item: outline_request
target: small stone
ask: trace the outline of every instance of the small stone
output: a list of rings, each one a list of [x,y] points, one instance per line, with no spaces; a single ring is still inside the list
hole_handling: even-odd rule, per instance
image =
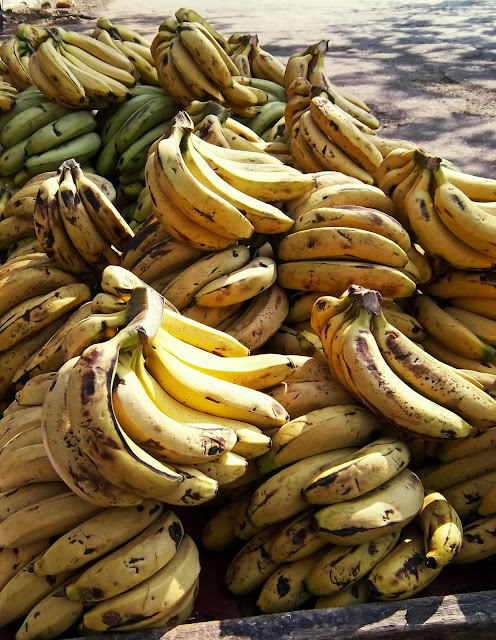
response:
[[[44,10],[48,10],[52,7],[51,6],[50,2],[43,2],[41,5],[41,9]]]
[[[72,0],[58,0],[56,4],[56,8],[60,9],[61,8],[70,8],[74,6],[74,1]]]

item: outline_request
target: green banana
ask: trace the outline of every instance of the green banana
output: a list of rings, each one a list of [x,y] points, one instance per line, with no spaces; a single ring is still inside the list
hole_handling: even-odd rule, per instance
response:
[[[145,134],[156,126],[163,123],[176,115],[178,107],[176,102],[168,96],[154,98],[136,111],[131,116],[119,130],[116,136],[116,148],[121,154]]]
[[[0,136],[0,144],[5,148],[9,148],[26,138],[42,127],[52,122],[58,118],[70,112],[70,110],[55,103],[47,101],[25,109],[11,120],[2,130]]]
[[[31,176],[46,171],[56,170],[62,162],[70,158],[74,158],[77,162],[82,163],[89,159],[97,153],[101,143],[99,135],[93,131],[68,141],[43,153],[33,155],[28,157],[25,162],[25,168]]]
[[[95,118],[90,111],[71,111],[64,109],[66,113],[54,121],[37,130],[29,139],[25,149],[27,156],[43,153],[68,141],[95,130],[97,125]]]
[[[18,172],[22,169],[25,156],[25,148],[29,140],[29,136],[8,149],[3,151],[0,156],[0,175],[7,176]],[[41,170],[36,172],[37,174],[43,170]]]
[[[0,131],[15,117],[28,108],[42,103],[46,101],[46,99],[42,92],[34,87],[31,87],[17,94],[16,98],[16,102],[14,106],[10,111],[1,113],[0,118]]]
[[[134,113],[142,106],[155,99],[154,94],[144,93],[133,97],[127,101],[118,105],[107,115],[101,131],[102,144],[106,144],[118,133],[121,128]]]
[[[169,126],[169,122],[165,122],[158,125],[146,133],[129,147],[121,156],[117,165],[117,169],[122,173],[132,173],[145,165],[149,147],[159,138],[164,134]]]
[[[262,106],[260,112],[249,123],[250,128],[259,135],[271,127],[280,120],[284,113],[286,106],[285,102],[274,101]]]

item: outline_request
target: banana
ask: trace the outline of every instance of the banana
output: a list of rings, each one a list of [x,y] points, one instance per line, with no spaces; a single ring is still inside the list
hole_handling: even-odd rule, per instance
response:
[[[232,74],[231,69],[227,66],[224,58],[219,51],[220,47],[215,45],[209,37],[193,23],[183,22],[178,25],[177,32],[179,35],[181,42],[191,55],[204,74],[217,85],[223,86],[230,86],[232,82],[231,78]]]
[[[408,297],[415,291],[416,285],[410,278],[394,268],[379,264],[362,262],[333,260],[308,260],[304,261],[286,262],[278,264],[278,281],[281,286],[287,289],[294,289],[306,291],[316,291],[333,296],[339,296],[352,284],[358,284],[376,289],[385,297],[397,298]]]
[[[179,465],[170,463],[170,468],[182,477],[182,481],[177,485],[175,489],[170,490],[164,498],[167,504],[181,506],[194,506],[202,504],[214,498],[218,491],[219,486],[216,480],[208,476],[201,471],[194,465]],[[163,460],[168,463],[167,459]]]
[[[0,249],[7,249],[20,239],[32,237],[34,234],[34,226],[32,218],[26,218],[15,215],[2,220],[0,218]]]
[[[491,397],[439,360],[431,355],[386,322],[383,316],[375,316],[372,321],[373,332],[385,361],[395,373],[419,393],[459,414],[474,426],[483,429],[493,426],[495,421],[493,417],[496,405]]]
[[[0,483],[0,491],[10,491],[21,486],[42,482],[57,482],[59,478],[48,458],[43,444],[33,444],[11,451],[8,447],[3,449],[0,461],[0,466],[2,473],[2,479]]]
[[[280,525],[265,527],[260,533],[254,534],[230,562],[225,575],[225,583],[230,592],[239,596],[247,595],[255,591],[264,584],[277,568],[278,564],[270,558],[270,550],[274,540],[281,529]]]
[[[58,174],[41,182],[35,202],[33,213],[36,233],[37,238],[45,252],[55,266],[65,271],[76,274],[83,274],[91,272],[91,267],[82,257],[76,249],[67,233],[60,214],[57,195],[59,188],[60,178]]]
[[[496,345],[496,324],[494,320],[466,310],[453,307],[445,307],[443,310],[455,319],[463,324],[474,334],[483,341],[493,347]]]
[[[293,611],[312,598],[312,594],[308,590],[306,586],[306,580],[313,568],[320,560],[325,551],[321,549],[310,556],[278,567],[264,584],[257,600],[257,606],[264,614],[275,613],[282,613],[286,611]]]
[[[463,357],[488,362],[494,359],[496,355],[496,350],[481,340],[469,329],[462,323],[446,312],[429,296],[422,295],[415,299],[414,304],[415,315],[431,336],[445,347],[454,351]]]
[[[49,340],[20,366],[15,373],[12,382],[18,384],[25,384],[18,392],[16,396],[20,404],[25,404],[32,399],[31,404],[43,404],[44,395],[52,379],[56,377],[54,373],[64,364],[63,351],[63,344],[66,336],[76,324],[90,316],[92,312],[92,303],[85,303],[74,312],[52,336]]]
[[[55,382],[49,389],[42,419],[43,438],[47,454],[59,475],[70,488],[80,497],[92,504],[104,507],[112,507],[117,506],[124,507],[142,504],[142,498],[134,494],[123,490],[108,481],[100,472],[98,468],[86,454],[80,449],[68,418],[67,403],[67,388],[68,380],[77,359],[72,359],[62,366],[57,375]]]
[[[122,250],[133,237],[134,233],[107,196],[91,179],[86,176],[77,163],[71,163],[70,166],[73,172],[73,176],[78,192],[93,223],[98,230],[107,241],[118,249]]]
[[[7,68],[7,76],[15,87],[21,90],[29,88],[32,83],[28,70],[21,59],[23,57],[22,53],[23,49],[21,40],[16,37],[11,37],[2,42],[2,59]]]
[[[197,98],[197,97],[180,73],[173,60],[170,50],[170,43],[167,42],[157,48],[153,53],[159,81],[164,90],[174,97],[179,104],[188,105]]]
[[[306,293],[304,292],[298,292],[289,297],[289,310],[286,318],[287,322],[298,322],[308,320],[310,319],[313,305],[316,300],[321,297],[319,293],[315,292]]]
[[[492,272],[474,272],[456,269],[443,274],[441,274],[437,277],[428,285],[426,293],[439,298],[453,298],[450,303],[454,306],[458,305],[456,299],[459,298],[494,299],[496,296],[496,290],[494,289]],[[489,313],[493,303],[488,299],[484,304]],[[469,309],[478,312],[477,308]]]
[[[0,350],[11,348],[20,341],[31,336],[68,312],[72,309],[90,300],[90,289],[84,284],[71,284],[57,289],[43,296],[36,296],[14,307],[6,314],[0,318]]]
[[[355,545],[374,540],[383,533],[394,533],[400,530],[414,518],[421,509],[423,501],[423,487],[418,477],[408,469],[404,469],[390,480],[368,493],[351,500],[327,506],[316,512],[315,517],[318,529],[318,535],[326,540],[335,544]]]
[[[127,591],[101,602],[85,613],[83,620],[85,629],[96,631],[103,631],[120,628],[139,620],[145,620],[149,617],[158,613],[164,616],[187,594],[194,585],[200,571],[197,546],[189,536],[185,534],[175,554],[169,562],[150,577]]]
[[[119,264],[119,255],[98,231],[87,211],[77,190],[76,183],[70,168],[66,166],[63,171],[58,193],[59,210],[67,232],[74,245],[83,258],[96,269],[102,270],[109,264]]]
[[[111,338],[124,326],[128,320],[127,308],[110,314],[95,314],[81,320],[67,332],[62,341],[61,348],[63,359],[65,361],[82,354],[85,349],[95,343],[102,342]]]
[[[455,459],[449,462],[428,466],[418,470],[418,474],[422,481],[425,487],[440,491],[450,488],[458,484],[495,470],[496,468],[493,458],[493,450],[490,448],[463,458]]]
[[[88,568],[66,587],[66,596],[74,601],[91,602],[107,599],[126,591],[147,579],[168,563],[174,556],[183,538],[183,528],[178,518],[170,511],[163,511],[161,515],[137,536],[125,545],[109,554]]]
[[[307,197],[301,199],[296,206],[291,211],[291,217],[296,218],[302,214],[318,208],[324,207],[361,206],[376,209],[396,218],[396,208],[392,200],[388,197],[378,188],[367,184],[351,182],[352,178],[348,178],[349,182],[345,182],[323,186],[312,192],[310,190]]]
[[[161,349],[165,349],[186,364],[197,370],[208,374],[216,378],[240,385],[247,388],[262,390],[285,381],[291,377],[296,367],[291,358],[277,354],[259,354],[246,357],[239,357],[226,359],[185,343],[160,328],[152,344]]]
[[[451,562],[458,554],[462,545],[463,535],[463,528],[459,516],[444,495],[434,491],[426,494],[423,506],[418,516],[418,523],[422,529],[424,534],[425,562],[427,567],[433,569],[442,567]]]
[[[298,514],[306,509],[308,504],[303,497],[301,492],[308,482],[320,472],[332,466],[355,452],[355,448],[343,448],[310,456],[292,464],[265,481],[253,494],[247,512],[247,517],[254,526],[263,526],[281,521]]]
[[[110,42],[106,42],[106,39],[99,34],[97,39],[107,44],[111,45],[125,55],[132,63],[135,68],[141,82],[145,84],[159,86],[158,76],[154,61],[149,47],[144,46],[138,43],[127,41],[123,42],[109,38]]]
[[[376,412],[409,431],[426,436],[441,438],[455,438],[465,437],[470,431],[470,425],[451,411],[442,407],[415,391],[401,380],[392,370],[384,359],[370,329],[370,314],[362,308],[343,334],[342,350],[339,357],[346,366],[347,377],[351,380],[354,393]]]
[[[406,313],[396,304],[383,301],[382,309],[385,320],[391,325],[411,340],[418,343],[423,341],[427,334],[425,330],[419,322],[412,316]]]
[[[33,445],[38,445],[43,443],[41,431],[41,427],[39,426],[32,427],[21,432],[12,437],[8,437],[0,440],[0,452],[11,454],[15,451],[22,448]]]
[[[101,141],[99,135],[94,131],[90,131],[67,141],[42,153],[32,155],[27,157],[24,163],[26,170],[30,176],[43,171],[49,171],[57,169],[61,163],[71,157],[78,162],[83,164],[97,153],[101,145]]]
[[[67,487],[61,482],[43,482],[22,486],[2,495],[2,499],[0,505],[0,522],[2,522],[10,516],[24,508],[39,502],[47,498],[52,497],[67,492]]]
[[[380,420],[366,409],[356,405],[335,405],[316,410],[294,419],[279,428],[278,432],[272,437],[271,450],[257,460],[256,464],[259,470],[264,473],[319,453],[341,448],[363,446],[380,428]]]
[[[268,395],[275,399],[286,409],[293,420],[311,412],[327,407],[338,405],[349,405],[353,404],[353,398],[340,383],[329,379],[323,379],[320,377],[317,379],[293,379],[278,385],[266,391]]]
[[[362,579],[329,596],[323,596],[319,597],[315,605],[315,609],[323,609],[352,606],[368,602],[368,594],[365,579]]]
[[[264,394],[258,391],[245,388],[241,394],[242,387],[194,369],[183,363],[172,354],[156,345],[150,349],[146,349],[147,366],[164,390],[181,403],[192,408],[212,415],[249,422],[259,427],[266,428],[283,424],[288,421],[289,417],[281,405]]]
[[[163,289],[162,294],[181,311],[188,305],[193,302],[195,294],[206,285],[220,277],[233,272],[247,264],[250,256],[249,250],[243,245],[215,253],[209,254],[201,258],[192,265],[186,268]]]
[[[78,525],[57,539],[34,563],[35,572],[41,575],[49,575],[78,569],[88,563],[116,549],[141,533],[161,515],[163,506],[157,500],[145,500],[141,505],[135,506],[110,508]],[[75,541],[84,541],[76,545]]]
[[[315,178],[309,174],[305,175],[294,169],[287,167],[283,170],[269,171],[255,165],[244,164],[227,159],[219,152],[219,148],[195,137],[193,143],[197,150],[216,173],[230,185],[246,194],[265,202],[283,201],[291,200],[300,196],[313,187]],[[234,153],[238,150],[227,150]]]
[[[34,560],[27,565],[6,584],[0,593],[0,624],[2,627],[12,621],[24,617],[44,598],[51,592],[62,584],[69,577],[66,573],[55,576],[39,576],[34,573]]]
[[[375,599],[383,601],[393,601],[406,599],[413,596],[424,588],[437,577],[443,567],[432,569],[427,566],[422,532],[412,524],[402,532],[398,543],[395,549],[373,568],[366,580],[367,589],[370,595]]]
[[[46,498],[17,511],[0,523],[0,537],[2,541],[2,546],[13,547],[29,544],[57,535],[63,534],[79,524],[101,512],[101,508],[86,502],[71,492],[66,492]]]
[[[35,84],[39,87],[43,87],[43,94],[47,99],[67,108],[73,108],[76,101],[79,108],[89,107],[89,100],[86,95],[77,97],[73,100],[69,99],[62,91],[59,86],[60,79],[63,78],[64,70],[59,76],[59,78],[52,79],[50,72],[51,61],[47,59],[44,63],[45,67],[48,71],[48,73],[42,68],[41,55],[37,53],[29,57],[29,72]],[[77,93],[82,85],[73,75],[75,82],[74,87],[69,84],[69,92],[74,89]],[[71,73],[65,64],[64,63],[65,71]],[[73,81],[69,79],[69,83]]]
[[[209,519],[202,530],[201,537],[202,546],[209,551],[223,551],[233,546],[237,540],[233,528],[236,517],[240,507],[240,501],[236,500],[226,504],[216,511]],[[0,552],[0,564],[2,556]]]
[[[311,504],[332,504],[356,498],[378,487],[391,479],[407,466],[411,458],[409,450],[403,442],[389,438],[384,438],[373,441],[357,451],[349,458],[315,476],[302,490],[303,497]],[[327,595],[323,593],[317,595]]]
[[[7,439],[27,429],[40,425],[42,412],[40,407],[36,406],[37,407],[27,407],[15,412],[18,415],[4,415],[0,422],[0,437]]]
[[[51,384],[56,377],[56,372],[50,372],[48,373],[41,373],[34,378],[27,380],[16,394],[15,399],[19,406],[18,408],[32,406],[42,406],[47,392]]]
[[[443,491],[443,495],[451,506],[462,520],[472,520],[480,515],[488,515],[495,512],[494,506],[490,503],[494,500],[494,493],[493,489],[496,485],[496,470],[457,484]]]
[[[495,553],[495,547],[493,534],[496,516],[492,514],[482,518],[478,519],[464,527],[462,547],[454,561],[455,564],[465,564],[480,561]]]
[[[315,509],[311,508],[298,514],[285,525],[274,540],[270,550],[270,556],[272,560],[278,564],[292,562],[302,559],[311,555],[329,543],[316,535],[313,517]]]
[[[460,189],[451,184],[441,165],[434,172],[436,187],[434,195],[434,202],[438,213],[441,219],[456,236],[475,249],[491,257],[496,259],[496,221],[494,216],[480,208]]]
[[[344,546],[338,545],[326,548],[323,556],[318,559],[305,579],[305,587],[312,595],[327,596],[336,593],[348,587],[367,575],[372,569],[392,551],[398,541],[400,535],[400,531],[393,533],[386,533],[379,535],[376,539],[351,546]]]
[[[385,237],[398,245],[407,253],[411,247],[410,237],[406,231],[395,218],[379,210],[360,206],[344,205],[340,207],[324,207],[311,210],[297,217],[291,232],[296,232],[324,227],[344,227],[369,231]]]
[[[468,457],[481,452],[496,445],[496,429],[493,427],[473,435],[472,433],[470,438],[456,442],[445,442],[439,445],[436,452],[436,457],[443,462],[449,462],[458,459]]]
[[[18,573],[28,564],[48,548],[49,544],[49,540],[43,540],[36,543],[15,548],[4,548],[0,553],[0,590]]]
[[[67,31],[58,27],[56,35],[59,35],[64,45],[72,45],[93,56],[101,61],[105,61],[118,70],[124,70],[131,74],[135,73],[132,63],[124,56],[110,47],[87,35],[74,31]]]
[[[180,124],[185,119],[179,119],[177,115],[169,138],[159,141],[152,166],[157,173],[159,182],[164,192],[179,209],[196,223],[217,234],[233,239],[249,238],[253,231],[253,226],[236,207],[197,180],[190,171],[184,161],[179,145],[183,137],[192,136]]]
[[[377,263],[392,267],[400,268],[405,266],[408,260],[407,255],[399,245],[385,237],[372,231],[348,228],[344,227],[320,227],[295,232],[283,238],[278,247],[278,256],[281,261],[335,259],[344,260],[349,259]]]
[[[130,116],[115,133],[115,144],[117,151],[121,154],[146,133],[155,127],[171,119],[176,115],[178,106],[170,96],[162,96],[153,97],[138,108],[132,112]]]
[[[121,255],[121,267],[127,269],[138,259],[140,255],[156,244],[168,238],[169,234],[165,229],[158,221],[155,220],[140,229],[128,243]]]
[[[217,458],[203,462],[194,464],[195,468],[217,482],[219,486],[229,484],[239,479],[247,472],[248,466],[247,460],[243,457],[230,451],[223,454]]]
[[[195,294],[195,302],[201,306],[229,306],[249,299],[268,289],[275,282],[277,275],[275,262],[269,258],[256,258],[239,269],[216,279],[206,285]]]
[[[195,147],[194,137],[189,136],[186,141],[186,149],[184,155],[184,160],[189,170],[204,187],[211,190],[240,210],[246,217],[256,231],[262,233],[277,233],[286,231],[292,226],[291,219],[274,206],[252,197],[248,194],[232,185],[217,174],[199,151]]]
[[[278,330],[286,318],[288,309],[288,301],[285,291],[275,282],[270,288],[253,298],[246,309],[225,329],[226,333],[236,339],[250,349],[255,350],[267,342]]]
[[[11,147],[30,136],[44,126],[69,113],[69,110],[54,103],[50,102],[42,102],[42,103],[25,109],[11,119],[2,129],[0,135],[0,144],[6,149]]]
[[[79,620],[83,613],[83,607],[82,603],[71,602],[64,594],[64,584],[62,584],[42,599],[33,607],[24,620],[21,626],[16,633],[16,640],[31,640],[35,638],[49,640],[57,637]]]
[[[201,257],[203,253],[187,244],[170,237],[165,240],[154,245],[148,250],[141,254],[130,267],[130,271],[146,282],[150,282],[169,273],[172,273],[180,268],[189,266],[193,261]]]
[[[63,41],[59,47],[61,55],[80,69],[107,83],[110,93],[111,100],[115,98],[117,83],[121,83],[125,87],[132,87],[136,82],[136,77],[137,73],[133,66],[132,71],[134,75],[125,69],[116,66],[106,61],[107,57],[101,58],[89,53],[80,47],[68,43]],[[105,54],[108,48],[112,49],[113,54],[117,52],[114,47],[109,47],[103,43],[106,48]],[[84,83],[86,94],[88,95],[90,85]]]
[[[202,68],[184,45],[181,36],[172,39],[168,51],[172,61],[183,81],[187,85],[190,92],[199,100],[207,100],[212,99],[221,104],[224,104],[224,96],[212,79],[205,74]]]
[[[466,370],[472,372],[492,375],[496,375],[496,366],[490,362],[482,362],[479,360],[467,358],[446,347],[432,337],[428,336],[422,343],[422,347],[429,353],[442,362],[454,368]]]
[[[213,429],[194,427],[177,422],[161,411],[149,397],[133,370],[121,362],[118,366],[112,399],[117,418],[128,435],[152,454],[163,457],[173,462],[192,464],[197,464],[216,459],[232,449],[236,441],[235,431],[222,428]]]

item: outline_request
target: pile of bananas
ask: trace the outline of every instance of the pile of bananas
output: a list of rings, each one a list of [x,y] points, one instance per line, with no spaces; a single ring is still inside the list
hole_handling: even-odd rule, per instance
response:
[[[0,252],[0,538],[0,627],[15,620],[18,640],[53,639],[78,624],[81,633],[173,626],[189,619],[198,590],[198,549],[170,507],[208,505],[213,511],[201,537],[206,550],[231,553],[225,582],[234,595],[257,594],[259,611],[270,613],[412,597],[433,581],[447,564],[476,562],[496,553],[493,535],[496,507],[496,340],[494,223],[496,180],[473,176],[409,141],[382,138],[377,119],[361,99],[332,83],[325,70],[325,39],[280,62],[260,46],[256,35],[222,35],[197,12],[184,7],[161,23],[152,42],[125,26],[100,17],[91,35],[21,24],[0,48]]]

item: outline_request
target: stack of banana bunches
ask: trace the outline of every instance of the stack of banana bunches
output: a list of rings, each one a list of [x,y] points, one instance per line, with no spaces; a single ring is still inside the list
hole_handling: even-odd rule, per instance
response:
[[[294,53],[285,64],[261,47],[256,35],[234,34],[227,38],[196,12],[185,7],[161,22],[153,40],[101,17],[90,34],[22,24],[0,45],[0,404],[0,622],[19,640],[49,640],[59,636],[170,627],[190,621],[201,578],[199,551],[228,558],[225,584],[234,597],[248,597],[263,614],[405,599],[422,592],[450,563],[471,564],[496,552],[496,179],[474,176],[411,141],[382,137],[378,119],[359,97],[332,83],[325,69],[326,40]],[[198,507],[198,532],[185,530],[175,508]]]

